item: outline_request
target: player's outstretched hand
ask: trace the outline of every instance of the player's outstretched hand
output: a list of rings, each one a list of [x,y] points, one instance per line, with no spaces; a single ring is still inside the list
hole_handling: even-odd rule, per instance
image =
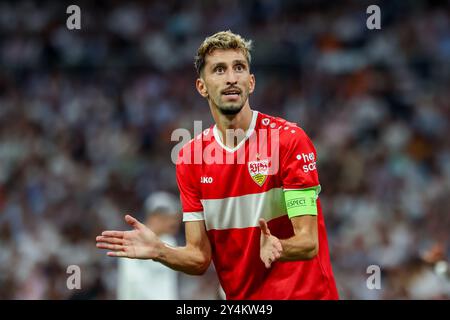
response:
[[[113,257],[123,257],[135,259],[153,259],[157,257],[158,248],[162,243],[152,230],[147,227],[136,219],[129,215],[125,215],[125,221],[134,229],[129,231],[104,231],[101,235],[96,237],[97,244],[95,245],[99,248],[109,250],[106,255]]]
[[[282,246],[280,240],[276,237],[271,234],[266,222],[264,219],[259,219],[259,224],[261,229],[260,248],[260,257],[264,264],[266,268],[270,268],[272,263],[281,257],[282,250]]]

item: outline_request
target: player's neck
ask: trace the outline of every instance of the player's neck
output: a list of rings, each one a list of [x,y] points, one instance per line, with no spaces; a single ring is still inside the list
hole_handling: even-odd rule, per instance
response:
[[[234,148],[245,137],[238,135],[232,139],[224,139],[226,136],[227,130],[236,130],[241,129],[244,133],[249,129],[253,115],[252,111],[250,108],[248,101],[247,102],[239,113],[235,115],[224,115],[217,110],[217,108],[211,108],[212,114],[214,119],[221,138],[222,142],[228,147]]]

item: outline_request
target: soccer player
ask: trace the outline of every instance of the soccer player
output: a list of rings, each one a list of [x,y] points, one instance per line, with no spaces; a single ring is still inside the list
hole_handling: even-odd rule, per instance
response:
[[[153,259],[173,269],[194,275],[201,275],[206,271],[212,259],[227,299],[339,299],[330,262],[326,231],[319,198],[320,187],[316,163],[317,157],[313,144],[301,128],[283,119],[267,115],[251,109],[249,103],[249,96],[255,89],[255,76],[250,72],[251,54],[251,42],[230,31],[217,33],[205,39],[198,50],[195,61],[198,76],[196,87],[199,94],[207,100],[215,124],[193,139],[181,149],[176,167],[177,181],[181,197],[186,237],[186,247],[172,247],[165,244],[148,228],[129,215],[125,216],[125,221],[134,228],[130,231],[106,231],[96,238],[98,248],[109,249],[108,256],[144,259]],[[230,132],[244,132],[230,136]],[[196,161],[200,152],[202,161]]]

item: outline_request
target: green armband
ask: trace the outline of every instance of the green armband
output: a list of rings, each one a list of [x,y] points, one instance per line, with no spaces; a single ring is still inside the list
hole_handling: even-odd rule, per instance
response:
[[[287,190],[284,192],[287,211],[289,218],[302,215],[317,215],[317,205],[316,201],[318,197],[320,190],[320,186],[310,188],[298,190]]]

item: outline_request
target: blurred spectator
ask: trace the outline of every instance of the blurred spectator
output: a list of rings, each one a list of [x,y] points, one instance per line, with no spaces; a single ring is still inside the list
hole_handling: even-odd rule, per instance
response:
[[[382,15],[382,30],[366,29],[366,2],[351,0],[343,4],[327,1],[260,0],[244,1],[176,1],[80,2],[83,29],[70,31],[65,27],[66,5],[63,1],[17,1],[0,3],[0,298],[19,299],[115,299],[117,290],[117,262],[95,248],[95,237],[101,230],[126,228],[122,215],[141,208],[148,194],[162,189],[178,195],[174,165],[171,161],[171,132],[177,128],[193,129],[193,120],[202,120],[204,129],[212,123],[205,103],[194,89],[193,54],[204,37],[216,31],[230,29],[255,41],[252,69],[258,82],[250,103],[258,110],[281,116],[302,126],[316,144],[322,190],[321,197],[327,224],[332,263],[341,299],[367,299],[450,298],[449,292],[438,286],[430,267],[420,257],[423,251],[437,241],[449,249],[450,209],[450,13],[448,4],[437,1],[378,1]],[[211,272],[202,277],[181,277],[179,296],[187,299],[217,299],[217,280]],[[79,265],[82,272],[82,289],[74,292],[65,287],[67,265]],[[382,289],[369,291],[365,285],[367,265],[378,264],[382,272]]]
[[[178,299],[178,276],[177,272],[157,262],[137,259],[119,259],[118,264],[118,275],[117,298],[123,300],[174,300]],[[178,232],[179,227],[181,220],[179,200],[170,193],[160,191],[150,195],[145,202],[145,207],[146,217],[144,224],[148,227],[165,243],[171,246],[176,246],[177,242],[175,236]]]

